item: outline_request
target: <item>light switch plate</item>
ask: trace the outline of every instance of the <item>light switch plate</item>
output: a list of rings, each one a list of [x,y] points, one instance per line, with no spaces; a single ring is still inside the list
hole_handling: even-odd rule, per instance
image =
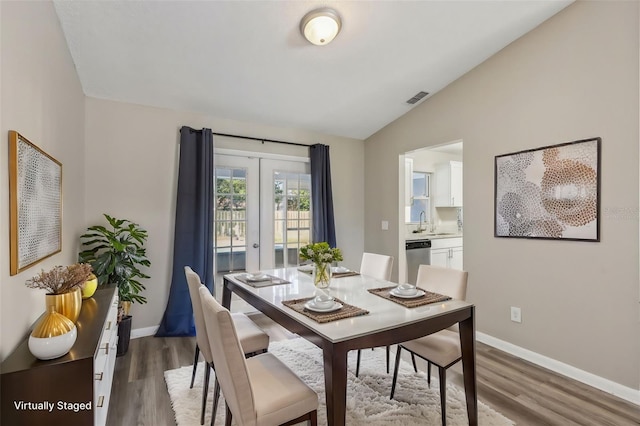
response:
[[[519,323],[523,322],[522,321],[521,312],[521,308],[517,307],[511,307],[511,321]]]
[[[384,230],[388,230],[389,228],[389,222],[385,220],[384,219],[381,223],[381,229]]]

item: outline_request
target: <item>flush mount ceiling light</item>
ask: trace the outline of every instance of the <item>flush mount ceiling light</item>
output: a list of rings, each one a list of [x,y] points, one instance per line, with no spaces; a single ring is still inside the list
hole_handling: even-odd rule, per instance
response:
[[[339,15],[334,9],[328,8],[320,8],[307,13],[302,19],[300,25],[301,32],[308,41],[315,45],[324,45],[328,44],[334,39],[341,29],[341,20]]]

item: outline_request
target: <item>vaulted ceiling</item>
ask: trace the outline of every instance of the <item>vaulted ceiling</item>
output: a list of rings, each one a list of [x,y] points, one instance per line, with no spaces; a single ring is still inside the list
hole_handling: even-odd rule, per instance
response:
[[[450,1],[204,1],[172,0],[116,1],[56,0],[55,4],[85,95],[92,97],[208,114],[218,117],[302,129],[340,136],[364,139],[413,108],[405,102],[420,91],[435,93],[570,4],[572,0]],[[335,8],[342,18],[342,31],[328,46],[314,46],[305,40],[299,30],[300,19],[310,10],[327,6]]]

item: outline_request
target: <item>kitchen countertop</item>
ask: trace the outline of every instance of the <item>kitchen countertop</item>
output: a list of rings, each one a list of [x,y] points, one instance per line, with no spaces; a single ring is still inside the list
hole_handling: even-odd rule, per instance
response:
[[[427,239],[431,240],[436,239],[452,238],[456,238],[463,237],[463,232],[447,233],[440,233],[436,232],[436,233],[423,232],[421,233],[414,233],[408,234],[404,239],[408,241],[413,240]]]

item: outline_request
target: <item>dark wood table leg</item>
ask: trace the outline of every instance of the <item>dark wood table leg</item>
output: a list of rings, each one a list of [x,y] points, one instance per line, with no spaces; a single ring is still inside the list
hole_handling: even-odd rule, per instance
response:
[[[342,345],[326,343],[323,349],[325,379],[325,383],[327,414],[328,426],[345,426],[346,408],[347,378],[347,352]]]
[[[230,309],[230,307],[232,292],[230,288],[228,287],[226,278],[224,278],[223,281],[222,305],[222,306],[228,309]]]
[[[459,323],[459,328],[461,347],[463,372],[466,401],[468,416],[468,421],[470,426],[477,426],[478,422],[477,401],[476,361],[475,323],[475,308],[473,305],[470,309],[470,317]]]

